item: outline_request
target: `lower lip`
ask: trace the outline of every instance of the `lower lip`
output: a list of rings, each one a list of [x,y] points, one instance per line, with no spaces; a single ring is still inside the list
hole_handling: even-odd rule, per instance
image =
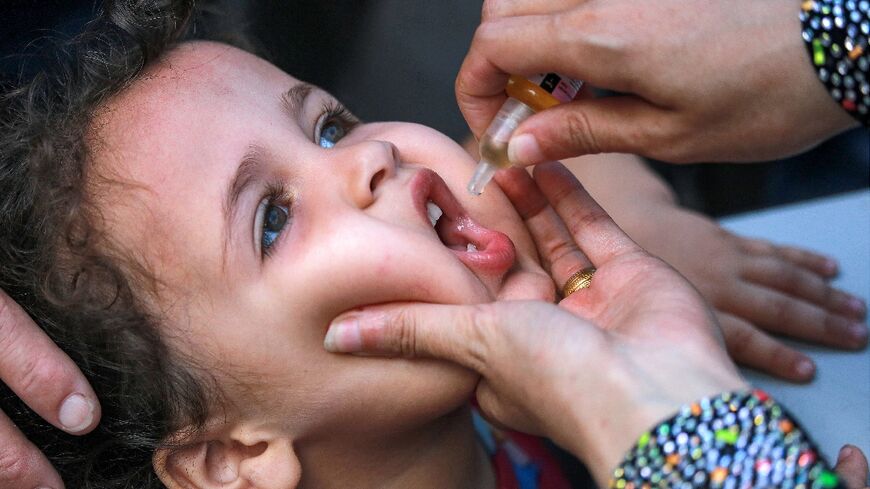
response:
[[[478,250],[471,252],[464,249],[449,248],[465,266],[476,273],[484,275],[500,275],[506,273],[513,265],[516,259],[516,253],[513,242],[503,233],[485,228],[468,217],[438,175],[430,170],[423,170],[417,173],[411,183],[412,190],[415,194],[415,200],[419,202],[419,211],[425,220],[429,218],[425,204],[427,195],[441,194],[435,200],[445,206],[444,213],[456,216],[458,222],[454,223],[458,228],[453,231],[460,235],[464,241],[473,244]]]
[[[461,233],[466,239],[476,247],[478,251],[471,251],[452,249],[462,263],[470,269],[476,272],[488,275],[500,275],[506,273],[513,265],[516,259],[516,252],[512,242],[504,233],[484,228],[466,217],[462,223],[463,229]]]

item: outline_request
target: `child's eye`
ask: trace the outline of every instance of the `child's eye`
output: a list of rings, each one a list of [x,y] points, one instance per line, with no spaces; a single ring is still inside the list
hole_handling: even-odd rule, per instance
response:
[[[355,127],[360,122],[346,108],[334,102],[331,102],[323,107],[323,113],[320,118],[316,127],[314,141],[323,148],[329,149],[333,147]]]
[[[343,126],[337,121],[327,121],[321,128],[318,144],[324,148],[332,148],[339,140],[345,136],[346,132]]]
[[[290,217],[290,206],[281,203],[289,201],[284,197],[287,193],[280,190],[271,191],[261,202],[258,208],[256,218],[256,228],[259,232],[260,246],[261,255],[265,257],[270,255],[271,249],[278,239],[288,224]]]

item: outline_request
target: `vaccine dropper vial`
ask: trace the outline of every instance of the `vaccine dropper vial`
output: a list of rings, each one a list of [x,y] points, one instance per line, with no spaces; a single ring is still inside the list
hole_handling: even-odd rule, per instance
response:
[[[486,130],[479,143],[480,160],[468,185],[468,191],[474,195],[480,195],[497,170],[511,166],[507,153],[508,143],[512,134],[520,123],[536,112],[573,100],[582,86],[582,82],[570,79],[555,73],[549,73],[527,78],[512,74],[505,89],[508,98]]]

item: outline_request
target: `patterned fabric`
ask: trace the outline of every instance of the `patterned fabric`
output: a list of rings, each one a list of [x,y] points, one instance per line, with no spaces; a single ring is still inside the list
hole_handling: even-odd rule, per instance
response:
[[[635,489],[659,487],[692,488],[760,488],[769,487],[803,489],[845,488],[835,473],[830,470],[811,441],[787,412],[762,390],[740,393],[727,393],[684,406],[677,415],[659,424],[651,431],[643,434],[615,472],[608,486],[620,489]]]
[[[803,27],[802,35],[811,59],[820,79],[824,83],[830,94],[842,107],[866,127],[870,125],[870,50],[867,45],[870,34],[870,0],[804,0],[802,4],[800,17]]]
[[[479,413],[475,407],[473,411],[474,426],[479,439],[490,456],[496,477],[496,488],[501,489],[571,489],[571,485],[563,475],[561,467],[540,438],[516,432],[497,429],[491,426]]]

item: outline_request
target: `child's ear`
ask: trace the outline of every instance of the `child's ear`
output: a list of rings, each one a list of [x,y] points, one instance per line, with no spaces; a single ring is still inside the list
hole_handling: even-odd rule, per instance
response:
[[[301,476],[301,465],[293,447],[292,440],[285,434],[280,434],[266,430],[250,430],[243,427],[237,427],[228,431],[185,444],[179,447],[159,449],[153,457],[153,466],[162,483],[169,489],[291,489],[297,487]]]

